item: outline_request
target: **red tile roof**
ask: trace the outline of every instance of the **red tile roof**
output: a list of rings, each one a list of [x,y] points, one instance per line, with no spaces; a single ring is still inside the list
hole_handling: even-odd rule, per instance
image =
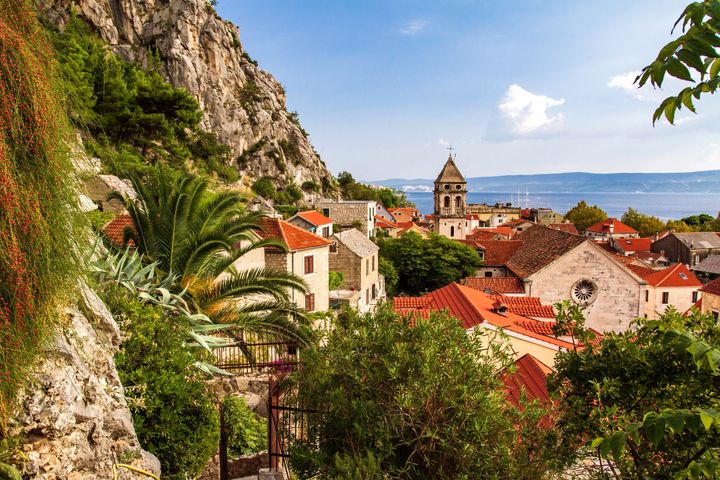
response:
[[[535,225],[515,236],[516,240],[523,241],[522,246],[515,252],[507,263],[507,267],[515,274],[522,278],[528,277],[545,267],[586,241],[585,238],[565,232],[539,225]]]
[[[308,211],[298,212],[296,215],[315,226],[321,226],[333,223],[331,219],[320,213],[313,210]]]
[[[652,242],[652,239],[648,238],[623,238],[619,239],[616,239],[614,243],[615,248],[620,249],[626,252],[650,251]]]
[[[591,226],[586,229],[586,231],[601,233],[610,233],[610,226],[613,225],[613,233],[617,234],[624,233],[632,234],[633,233],[637,235],[638,231],[616,219],[617,218],[609,218]]]
[[[515,368],[513,372],[509,372],[503,375],[502,379],[506,387],[506,392],[508,400],[516,406],[520,406],[520,401],[524,393],[526,400],[531,402],[535,400],[542,402],[549,402],[550,398],[547,387],[547,377],[553,370],[529,354],[525,354],[515,362]]]
[[[483,227],[474,229],[468,237],[473,237],[476,232],[490,232],[499,234],[504,235],[508,238],[511,238],[513,234],[513,229],[509,227],[501,226],[497,227]]]
[[[510,310],[519,315],[536,318],[544,318],[555,319],[556,315],[553,306],[549,305],[543,305],[538,297],[513,296],[497,295],[493,295],[494,298],[510,308]]]
[[[547,225],[551,228],[573,234],[578,235],[579,233],[577,229],[574,224],[570,223],[561,223],[557,224],[553,224]]]
[[[273,238],[282,240],[290,251],[295,251],[326,246],[331,245],[330,241],[283,220],[275,218],[262,218],[260,224],[263,229],[259,234],[262,238],[267,239]]]
[[[484,240],[486,241],[477,242],[477,248],[484,250],[484,265],[505,265],[524,243],[518,240]]]
[[[509,238],[507,235],[495,232],[487,231],[482,231],[475,229],[470,235],[466,236],[466,240],[474,240],[478,241],[487,240],[500,240]]]
[[[420,297],[413,297],[396,296],[394,299],[394,308],[412,308],[425,307],[432,299],[424,296]]]
[[[396,297],[394,301],[394,307],[400,314],[411,314],[413,311],[409,305],[413,302],[420,302],[420,300],[406,300],[410,298],[420,298],[429,299],[427,304],[416,307],[415,311],[427,310],[432,311],[448,310],[449,314],[461,321],[464,329],[471,329],[485,322],[496,327],[563,348],[572,348],[572,343],[567,341],[543,334],[537,332],[540,328],[527,328],[528,322],[545,322],[525,317],[514,312],[514,306],[506,303],[507,311],[500,313],[497,309],[500,303],[497,299],[480,291],[454,283],[453,283],[420,297]],[[428,316],[424,312],[422,316]]]
[[[103,232],[107,238],[117,245],[121,246],[125,246],[124,237],[126,229],[134,231],[134,223],[131,216],[127,214],[120,214],[103,227]],[[127,243],[131,247],[135,245],[133,240],[131,240]]]
[[[514,293],[524,293],[524,288],[522,280],[517,277],[468,277],[462,280],[462,284],[471,288],[489,293],[511,294]]]
[[[479,221],[479,215],[475,214],[467,214],[466,217],[467,220],[475,220]]]
[[[720,276],[714,280],[703,286],[700,290],[702,292],[720,296]]]
[[[375,226],[378,228],[383,228],[387,229],[394,228],[398,228],[398,225],[396,223],[387,221],[386,219],[376,214],[375,219]]]
[[[703,285],[687,267],[683,263],[678,263],[661,270],[655,270],[631,265],[627,266],[651,285],[657,287],[702,287]]]

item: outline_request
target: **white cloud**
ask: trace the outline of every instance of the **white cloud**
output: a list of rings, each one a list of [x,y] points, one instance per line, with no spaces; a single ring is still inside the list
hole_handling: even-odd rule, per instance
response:
[[[607,87],[621,90],[627,94],[633,99],[641,101],[656,101],[662,97],[661,92],[653,89],[648,85],[639,90],[638,86],[634,83],[637,77],[642,72],[636,71],[632,71],[610,77],[606,85]]]
[[[429,23],[427,20],[417,19],[409,22],[399,30],[399,33],[403,35],[415,35],[421,32],[426,28]]]
[[[565,99],[554,99],[547,96],[534,94],[513,83],[508,89],[498,105],[498,111],[501,122],[492,122],[489,126],[490,136],[501,139],[511,137],[531,137],[542,136],[549,133],[555,133],[562,130],[564,119],[563,113],[550,114],[549,109],[565,104]]]

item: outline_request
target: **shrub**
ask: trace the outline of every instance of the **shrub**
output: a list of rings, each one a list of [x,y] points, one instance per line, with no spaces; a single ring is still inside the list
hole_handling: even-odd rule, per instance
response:
[[[374,314],[360,315],[352,310],[343,311],[316,346],[303,350],[303,368],[292,373],[288,382],[295,388],[298,402],[308,409],[324,413],[310,417],[306,441],[295,444],[291,452],[291,462],[302,478],[352,478],[348,472],[361,468],[369,472],[368,478],[377,478],[381,469],[387,478],[414,479],[511,478],[541,478],[549,451],[542,448],[546,435],[538,425],[537,416],[542,409],[533,404],[519,409],[505,401],[499,374],[512,361],[508,351],[483,335],[468,335],[459,322],[443,313],[432,313],[428,320],[417,319],[413,327],[385,305]]]
[[[308,180],[310,181],[304,181],[301,187],[304,191],[316,192],[320,192],[321,187],[317,182]]]
[[[158,457],[162,465],[163,478],[178,480],[197,476],[217,448],[219,437],[219,421],[218,414],[194,365],[195,359],[184,345],[188,329],[180,323],[177,318],[169,319],[160,307],[144,304],[128,295],[120,286],[108,286],[103,295],[105,302],[125,331],[132,332],[116,357],[117,368],[128,398],[137,434],[143,447]]]
[[[77,203],[68,146],[71,140],[63,106],[60,102],[64,92],[57,78],[57,65],[46,35],[37,20],[33,2],[29,0],[0,1],[0,433],[6,420],[6,412],[36,359],[35,355],[59,318],[57,306],[68,299],[79,276],[79,246],[75,240],[85,236],[78,230],[81,220],[75,207]]]
[[[267,199],[273,199],[276,194],[276,188],[273,182],[270,178],[264,177],[254,182],[251,188],[255,194]]]
[[[344,275],[342,272],[330,271],[329,274],[329,290],[335,290],[339,288],[342,284],[344,280]]]
[[[244,399],[240,397],[228,396],[223,402],[225,421],[228,431],[228,446],[231,455],[238,456],[256,453],[261,451],[267,449],[267,422],[251,410],[247,405]]]

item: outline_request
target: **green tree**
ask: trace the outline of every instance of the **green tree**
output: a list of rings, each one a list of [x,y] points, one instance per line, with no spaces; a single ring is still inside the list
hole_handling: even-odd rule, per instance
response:
[[[499,375],[512,361],[509,352],[483,335],[468,335],[457,320],[442,313],[433,313],[428,320],[418,319],[414,328],[385,305],[374,314],[361,315],[344,310],[316,347],[303,351],[303,368],[292,373],[290,380],[302,405],[323,413],[310,422],[307,441],[296,443],[291,449],[291,465],[301,478],[361,478],[347,476],[348,465],[368,470],[371,476],[362,478],[430,479],[496,478],[535,479],[543,477],[549,452],[542,447],[546,434],[538,425],[538,418],[546,412],[534,404],[521,410],[505,401]],[[378,464],[382,466],[383,476],[378,476]]]
[[[668,122],[674,123],[675,114],[684,107],[695,113],[693,101],[700,98],[703,94],[716,92],[720,83],[720,55],[717,50],[720,45],[720,0],[705,0],[691,3],[687,6],[673,26],[673,32],[680,24],[683,33],[662,48],[653,62],[644,68],[635,81],[640,88],[649,81],[655,87],[660,88],[667,74],[684,81],[695,84],[682,89],[678,94],[665,98],[653,114],[653,124],[664,115]]]
[[[379,273],[385,277],[385,286],[387,295],[390,297],[394,296],[399,279],[398,273],[391,260],[388,259],[380,255],[378,261]]]
[[[550,377],[549,386],[557,398],[560,417],[557,422],[561,441],[559,449],[569,465],[582,457],[595,455],[612,456],[612,468],[605,462],[605,478],[640,479],[702,478],[702,473],[688,476],[688,472],[698,466],[717,468],[720,450],[720,430],[717,426],[718,415],[701,413],[707,410],[715,411],[720,408],[720,379],[717,368],[720,352],[716,347],[720,338],[720,328],[712,316],[693,312],[688,318],[674,310],[668,310],[659,321],[638,320],[633,330],[622,333],[606,333],[598,346],[588,345],[584,349],[559,353],[555,365],[556,373]],[[592,441],[597,437],[605,437],[604,443]],[[594,465],[600,470],[600,462]]]
[[[342,272],[330,271],[329,274],[329,290],[337,290],[342,284],[344,280],[344,275]]]
[[[577,230],[582,233],[585,229],[594,224],[602,221],[608,218],[607,213],[597,206],[596,205],[590,206],[583,200],[566,213],[565,218],[576,226]]]
[[[397,272],[398,280],[397,289],[403,292],[411,294],[417,294],[442,287],[450,283],[475,274],[476,269],[480,266],[481,260],[477,252],[471,248],[463,244],[439,235],[431,234],[428,239],[424,239],[418,234],[412,232],[395,239],[389,238],[380,242],[381,256],[391,261]]]
[[[274,199],[277,192],[277,190],[273,182],[270,178],[264,177],[255,181],[251,187],[252,191],[256,194],[266,199]]]
[[[630,207],[623,215],[621,219],[622,222],[638,231],[642,237],[648,237],[666,229],[666,223],[657,217],[644,214]]]
[[[147,262],[158,262],[158,268],[162,273],[177,276],[176,289],[187,289],[190,306],[198,313],[204,313],[216,324],[234,324],[248,331],[275,332],[279,337],[290,338],[303,342],[309,338],[305,326],[308,318],[290,302],[290,290],[305,292],[305,283],[293,274],[264,268],[236,272],[232,267],[237,260],[250,251],[268,246],[285,249],[280,240],[257,240],[253,233],[260,231],[257,214],[246,215],[241,206],[241,197],[234,191],[209,192],[205,180],[182,177],[173,181],[162,173],[153,181],[145,183],[135,176],[131,177],[137,196],[136,200],[126,199],[126,205],[134,224],[134,231],[128,230],[125,235],[133,241]]]

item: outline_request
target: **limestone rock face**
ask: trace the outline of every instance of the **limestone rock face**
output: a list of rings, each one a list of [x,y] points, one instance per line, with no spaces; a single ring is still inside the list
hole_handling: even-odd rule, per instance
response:
[[[155,456],[141,449],[134,428],[132,419],[114,363],[113,355],[120,341],[120,330],[100,299],[90,290],[85,287],[82,312],[77,306],[67,310],[68,319],[63,329],[58,332],[42,356],[43,360],[21,397],[20,408],[10,421],[11,433],[23,435],[23,447],[27,459],[24,472],[27,477],[48,480],[86,480],[113,477],[113,463],[126,463],[158,475],[161,465]],[[128,470],[119,468],[119,478],[127,479],[138,478]]]
[[[51,22],[62,29],[72,10],[84,18],[115,51],[129,61],[146,64],[148,48],[157,49],[162,59],[163,73],[174,86],[186,88],[198,101],[203,112],[202,127],[217,134],[221,140],[232,148],[237,166],[241,174],[254,178],[272,176],[284,181],[294,181],[299,185],[306,181],[321,182],[330,178],[330,174],[314,149],[296,118],[286,110],[285,90],[274,77],[257,67],[244,51],[239,39],[239,30],[235,25],[220,18],[207,0],[37,0]]]

